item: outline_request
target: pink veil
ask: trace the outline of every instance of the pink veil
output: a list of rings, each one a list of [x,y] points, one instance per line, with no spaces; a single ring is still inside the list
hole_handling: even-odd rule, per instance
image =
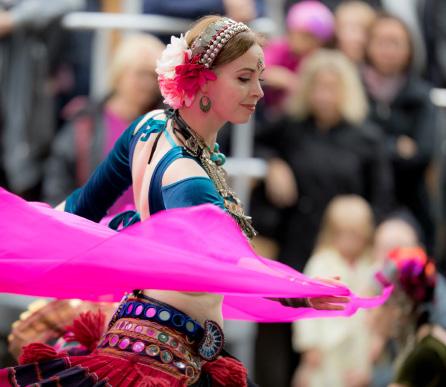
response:
[[[30,203],[0,188],[0,292],[60,298],[74,298],[97,301],[119,301],[124,293],[136,289],[155,289],[219,293],[225,296],[223,310],[225,318],[263,322],[272,321],[293,321],[300,318],[351,315],[359,308],[367,308],[379,305],[387,299],[391,291],[391,287],[384,288],[380,295],[368,298],[355,295],[346,287],[325,284],[309,278],[285,265],[259,256],[253,250],[231,217],[215,206],[209,205],[164,211],[153,216],[147,221],[133,225],[119,232],[69,213],[56,211],[42,203]],[[304,297],[318,295],[349,295],[351,299],[344,311],[319,311],[308,308],[288,308],[265,297]]]

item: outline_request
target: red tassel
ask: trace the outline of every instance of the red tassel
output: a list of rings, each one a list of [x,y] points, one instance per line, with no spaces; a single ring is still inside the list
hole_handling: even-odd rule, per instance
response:
[[[227,357],[221,357],[212,362],[204,363],[203,370],[211,376],[213,387],[247,387],[247,373],[246,369],[241,362],[233,358]]]
[[[24,346],[18,360],[20,364],[26,364],[48,360],[51,360],[59,358],[66,357],[68,353],[64,352],[58,353],[54,348],[46,344],[42,343],[31,343],[30,345]]]
[[[67,332],[64,336],[64,338],[67,342],[71,342],[75,341],[86,347],[89,351],[93,351],[96,347],[104,331],[105,323],[105,314],[99,310],[96,313],[91,311],[84,312],[79,315],[79,317],[74,320],[72,325],[66,327]]]

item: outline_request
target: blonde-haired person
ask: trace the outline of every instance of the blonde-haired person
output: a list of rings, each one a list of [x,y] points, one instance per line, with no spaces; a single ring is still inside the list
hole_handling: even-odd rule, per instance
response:
[[[336,9],[335,14],[335,26],[336,47],[340,50],[351,60],[355,63],[359,65],[363,63],[365,59],[365,51],[368,39],[368,31],[376,16],[376,10],[364,1],[353,0],[341,3]]]
[[[332,119],[332,124],[336,124],[340,121],[345,121],[350,124],[359,126],[363,124],[367,116],[368,110],[368,103],[365,91],[358,73],[353,64],[344,54],[336,50],[321,49],[303,63],[300,75],[300,84],[299,91],[290,96],[288,103],[288,114],[299,119],[307,119],[313,114],[322,125],[327,126],[321,121],[326,121],[329,126]],[[329,90],[324,90],[323,85],[332,86]],[[313,90],[316,85],[317,90]]]
[[[271,236],[279,242],[280,247],[279,258],[299,270],[303,268],[313,249],[318,228],[325,208],[331,199],[337,195],[353,193],[361,195],[368,199],[377,213],[385,213],[390,205],[392,193],[392,182],[387,158],[381,144],[380,131],[364,123],[367,112],[367,101],[355,66],[340,52],[331,50],[320,50],[305,61],[300,72],[301,86],[299,92],[290,98],[287,116],[259,132],[256,141],[257,154],[268,159],[268,170],[265,182],[265,193],[271,204],[281,210],[276,226],[277,234]],[[262,212],[253,212],[254,222],[258,218],[261,225]]]
[[[108,80],[109,92],[103,101],[88,101],[83,98],[78,98],[72,101],[65,109],[70,118],[57,135],[52,146],[51,154],[46,164],[43,188],[44,200],[54,205],[59,203],[75,189],[81,186],[85,183],[92,172],[105,157],[112,148],[115,142],[133,120],[145,112],[161,105],[161,95],[159,90],[155,71],[156,61],[160,56],[165,46],[160,40],[153,36],[146,34],[137,33],[123,38],[112,55],[108,72]],[[115,213],[133,202],[133,196],[130,188],[111,209],[109,213]]]
[[[359,387],[367,385],[370,377],[371,363],[369,358],[370,334],[365,313],[359,313],[351,318],[322,319],[315,321],[300,321],[294,323],[293,342],[295,349],[303,353],[301,364],[295,375],[293,386],[300,387]],[[311,276],[328,276],[336,274],[340,275],[343,282],[360,294],[365,294],[373,270],[371,250],[372,246],[374,226],[373,214],[370,205],[362,198],[355,195],[345,195],[334,198],[326,209],[315,249],[305,268],[305,273]]]

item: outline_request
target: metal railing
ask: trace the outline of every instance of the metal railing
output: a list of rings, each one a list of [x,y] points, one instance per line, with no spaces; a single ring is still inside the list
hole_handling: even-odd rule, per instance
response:
[[[430,95],[432,103],[436,106],[440,108],[446,108],[446,89],[435,88],[431,90],[431,94]]]

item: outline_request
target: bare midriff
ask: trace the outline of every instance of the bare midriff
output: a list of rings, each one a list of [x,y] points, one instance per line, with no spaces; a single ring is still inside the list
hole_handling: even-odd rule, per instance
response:
[[[206,320],[212,320],[218,323],[222,328],[223,324],[222,310],[223,296],[209,293],[187,292],[182,292],[158,290],[151,290],[145,289],[143,294],[168,304],[185,313],[198,322],[203,325]]]

